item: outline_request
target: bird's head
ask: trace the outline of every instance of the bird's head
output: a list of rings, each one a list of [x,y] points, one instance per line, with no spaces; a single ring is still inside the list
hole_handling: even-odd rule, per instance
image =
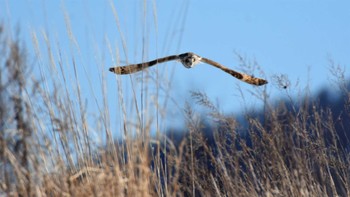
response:
[[[179,59],[182,64],[187,68],[191,68],[195,66],[196,64],[200,63],[201,57],[193,53],[189,52],[188,53],[184,53],[179,55],[180,59]]]

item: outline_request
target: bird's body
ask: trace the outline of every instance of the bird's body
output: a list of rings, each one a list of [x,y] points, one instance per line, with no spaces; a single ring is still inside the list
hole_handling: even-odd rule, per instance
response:
[[[136,64],[132,64],[124,66],[114,67],[110,67],[109,71],[122,75],[127,74],[131,74],[142,70],[149,67],[162,63],[175,60],[179,61],[187,68],[191,68],[195,66],[197,64],[203,62],[201,63],[206,63],[213,66],[218,68],[227,73],[238,79],[250,84],[260,86],[268,83],[266,80],[258,78],[242,73],[235,71],[224,66],[212,60],[202,57],[191,52],[183,53],[183,54],[167,56],[162,58],[160,58],[147,62]]]

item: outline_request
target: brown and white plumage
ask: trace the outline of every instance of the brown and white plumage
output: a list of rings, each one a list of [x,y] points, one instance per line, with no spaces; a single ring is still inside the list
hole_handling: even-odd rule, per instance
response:
[[[191,52],[187,52],[189,53],[185,53],[178,55],[173,55],[160,58],[147,62],[136,64],[132,64],[124,66],[114,67],[109,68],[109,71],[113,72],[116,74],[124,75],[125,74],[131,74],[152,66],[169,61],[173,61],[174,60],[179,61],[187,68],[191,68],[193,67],[200,62],[208,64],[218,68],[227,73],[238,79],[250,84],[260,86],[268,83],[266,80],[259,78],[254,77],[246,74],[235,71],[224,66],[212,60],[202,57]]]

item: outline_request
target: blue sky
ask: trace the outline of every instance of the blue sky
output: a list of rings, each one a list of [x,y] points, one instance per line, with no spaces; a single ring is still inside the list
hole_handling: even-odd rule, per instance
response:
[[[270,83],[265,87],[272,101],[285,93],[275,87],[272,76],[286,74],[292,84],[298,84],[300,90],[309,84],[313,93],[330,83],[328,71],[330,58],[348,70],[350,63],[350,1],[286,1],[208,1],[188,1],[184,0],[174,1],[112,1],[118,16],[120,27],[119,32],[110,1],[75,0],[69,1],[52,1],[34,0],[20,1],[0,0],[0,21],[14,28],[19,26],[21,30],[20,37],[24,39],[28,50],[34,57],[32,38],[33,33],[37,34],[42,51],[46,49],[42,32],[46,32],[53,47],[54,55],[59,47],[67,64],[67,70],[73,71],[69,63],[72,56],[76,57],[79,64],[78,68],[81,72],[79,79],[83,92],[92,113],[96,109],[91,94],[98,98],[99,105],[101,105],[101,77],[105,78],[108,100],[112,119],[119,119],[121,109],[116,105],[118,88],[115,76],[108,72],[108,67],[118,60],[116,53],[122,62],[136,63],[167,55],[177,54],[190,51],[214,60],[239,71],[243,69],[236,54],[241,54],[252,66],[256,61],[263,73],[256,70],[249,74],[266,78]],[[219,104],[220,108],[224,113],[239,112],[245,107],[252,108],[261,106],[261,101],[258,101],[247,92],[243,96],[237,93],[238,86],[245,91],[256,91],[255,87],[244,84],[221,71],[204,64],[188,70],[178,63],[169,63],[150,70],[159,72],[170,84],[168,93],[171,98],[166,107],[170,114],[166,119],[165,127],[175,122],[181,124],[181,121],[167,120],[181,115],[185,101],[190,101],[189,90],[206,92],[209,98]],[[124,95],[128,109],[132,111],[132,82],[128,76],[122,77]],[[132,77],[138,100],[143,90],[140,80],[143,74],[137,74]],[[76,41],[76,45],[68,38],[66,17],[68,17]],[[49,61],[43,52],[42,62]],[[165,93],[161,92],[158,99],[162,100]],[[149,92],[156,92],[155,87],[151,87]],[[125,40],[126,50],[122,47]]]

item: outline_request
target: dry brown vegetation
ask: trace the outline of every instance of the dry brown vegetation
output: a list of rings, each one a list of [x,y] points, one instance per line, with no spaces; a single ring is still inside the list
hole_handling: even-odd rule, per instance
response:
[[[186,134],[181,140],[174,141],[161,134],[153,138],[149,135],[151,126],[138,124],[132,126],[143,133],[130,136],[126,134],[123,140],[112,141],[106,109],[101,111],[99,124],[104,125],[101,130],[106,133],[106,146],[99,147],[91,136],[94,124],[88,122],[77,83],[77,97],[73,97],[65,90],[57,87],[67,87],[66,82],[52,76],[52,84],[46,85],[45,74],[38,79],[30,73],[32,66],[28,62],[25,49],[18,40],[14,40],[5,34],[4,27],[0,27],[0,195],[13,196],[350,196],[349,133],[349,124],[350,108],[350,93],[342,70],[332,64],[333,73],[341,90],[342,110],[335,115],[331,106],[325,107],[308,97],[302,99],[289,97],[289,102],[281,102],[276,106],[272,106],[267,100],[266,91],[259,89],[260,98],[264,103],[264,111],[261,116],[246,115],[247,126],[242,126],[235,118],[222,114],[205,93],[193,92],[192,99],[205,109],[207,118],[204,122],[198,114],[203,112],[194,111],[190,105],[185,106]],[[276,77],[276,82],[283,89],[289,85],[286,76]],[[203,129],[206,122],[210,123],[210,134]],[[129,124],[127,117],[123,117],[123,124]],[[58,64],[57,72],[65,66]]]

